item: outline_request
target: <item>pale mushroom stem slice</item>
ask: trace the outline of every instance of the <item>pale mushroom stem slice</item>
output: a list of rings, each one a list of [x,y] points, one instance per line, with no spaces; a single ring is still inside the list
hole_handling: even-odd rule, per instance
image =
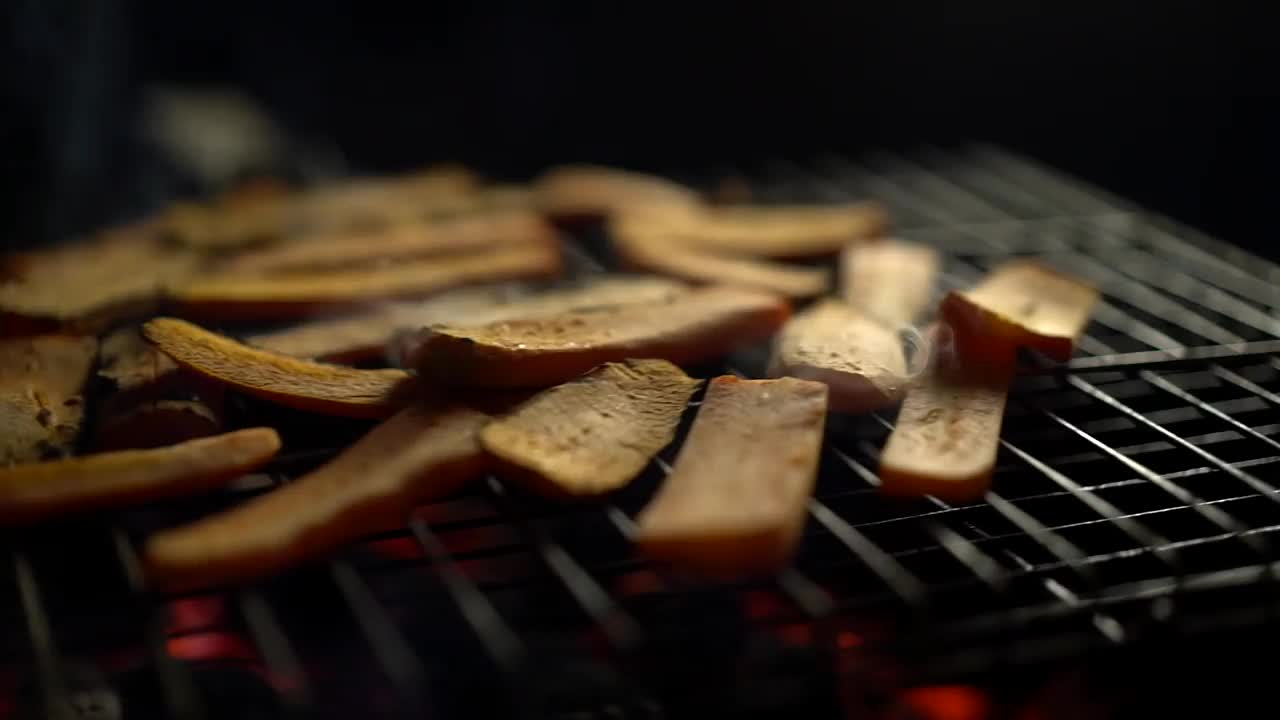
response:
[[[928,246],[897,240],[886,239],[879,242],[853,245],[843,251],[841,260],[842,280],[842,295],[848,303],[873,319],[891,328],[911,327],[930,306],[940,264],[939,254]]]
[[[1034,260],[1019,259],[1003,263],[990,272],[977,286],[968,290],[950,292],[941,306],[941,315],[954,328],[961,353],[969,355],[1004,354],[1012,348],[1024,347],[1034,349],[1058,361],[1069,361],[1076,341],[1087,326],[1093,310],[1101,298],[1098,291],[1084,282],[1056,271]]]
[[[413,354],[412,361],[425,378],[445,384],[479,387],[547,387],[578,376],[603,363],[633,358],[660,358],[679,364],[691,364],[720,357],[734,348],[768,339],[785,322],[791,311],[787,301],[770,293],[715,286],[694,290],[669,300],[588,311],[577,311],[544,318],[494,323],[480,327],[437,326],[431,329]]]
[[[489,466],[478,440],[479,430],[491,417],[462,405],[431,409],[414,405],[389,418],[331,461],[288,484],[231,509],[153,536],[145,547],[145,561],[150,576],[162,589],[175,590],[202,587],[264,575],[326,553],[360,536],[401,523],[415,504],[455,492],[466,482],[484,473]]]
[[[713,380],[669,476],[655,497],[638,516],[635,538],[639,551],[678,573],[717,579],[734,579],[773,573],[788,564],[800,537],[817,474],[827,406],[827,386],[798,379],[746,380],[724,375]]]
[[[881,455],[879,472],[882,493],[891,497],[916,498],[930,495],[949,502],[961,503],[979,500],[989,488],[997,457],[1004,410],[1015,364],[1012,352],[979,360],[954,356],[952,347],[938,349],[935,366],[906,395],[894,427]]]
[[[910,381],[903,343],[896,331],[877,322],[850,306],[837,300],[824,300],[790,318],[776,338],[769,366],[769,376],[788,376],[821,382],[829,386],[831,410],[844,413],[866,413],[891,405],[900,399]]]
[[[629,360],[602,366],[577,379],[539,393],[506,416],[488,425],[480,436],[485,449],[503,463],[503,474],[545,495],[562,498],[594,496],[617,490],[638,476],[653,456],[673,440],[675,430],[692,394],[701,384],[665,360]]]
[[[0,525],[30,524],[69,513],[132,505],[211,490],[267,462],[280,449],[280,438],[271,428],[252,428],[155,449],[117,451],[0,470]]]
[[[180,365],[198,374],[245,393],[285,406],[316,413],[355,417],[387,417],[409,400],[413,384],[408,373],[397,369],[363,370],[314,362],[247,346],[183,320],[172,318],[158,318],[145,323],[143,331],[146,338]]]

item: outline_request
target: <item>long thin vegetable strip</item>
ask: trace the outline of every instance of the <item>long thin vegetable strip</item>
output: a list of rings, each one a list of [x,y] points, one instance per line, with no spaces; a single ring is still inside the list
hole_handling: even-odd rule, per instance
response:
[[[827,387],[819,383],[787,378],[772,380],[742,380],[730,375],[712,380],[687,439],[659,493],[638,516],[635,539],[642,553],[676,570],[713,577],[735,578],[777,571],[791,558],[800,537],[817,472],[827,406]]]
[[[280,449],[280,439],[271,428],[254,428],[186,442],[158,449],[118,451],[0,470],[0,524],[8,525],[33,523],[62,514],[115,507],[195,493],[215,488],[265,463]]]
[[[170,590],[201,586],[263,575],[324,553],[364,533],[377,531],[402,520],[414,504],[455,491],[464,483],[484,472],[488,464],[478,442],[478,432],[490,416],[463,406],[432,409],[415,406],[406,409],[382,423],[333,460],[289,484],[229,510],[151,537],[144,552],[148,571],[158,584]]]

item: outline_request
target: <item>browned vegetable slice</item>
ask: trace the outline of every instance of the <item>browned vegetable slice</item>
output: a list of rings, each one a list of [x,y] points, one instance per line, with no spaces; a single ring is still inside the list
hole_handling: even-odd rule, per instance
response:
[[[877,239],[888,227],[888,214],[876,203],[852,203],[841,205],[775,205],[721,206],[685,210],[656,207],[642,207],[628,214],[627,222],[653,233],[662,233],[687,245],[720,252],[758,257],[785,258],[820,257],[834,255],[852,243]]]
[[[286,406],[318,413],[356,417],[386,417],[404,403],[411,388],[410,377],[406,372],[394,369],[362,370],[314,362],[250,347],[180,319],[158,318],[145,323],[143,331],[146,338],[183,367],[240,391]]]
[[[928,246],[896,240],[883,240],[879,242],[849,246],[842,254],[842,290],[844,298],[851,305],[872,318],[890,327],[911,326],[930,305],[940,263],[939,254]]]
[[[479,213],[436,222],[410,221],[358,232],[333,233],[329,236],[285,244],[238,256],[222,268],[224,272],[239,273],[243,272],[262,273],[319,271],[346,269],[455,254],[477,253],[499,248],[531,244],[554,246],[559,241],[553,230],[538,216],[529,212],[508,211],[499,213]]]
[[[712,380],[688,437],[659,493],[638,516],[635,540],[642,553],[678,570],[714,577],[742,577],[776,571],[788,562],[799,540],[816,477],[827,409],[827,387],[820,383],[788,378],[772,380],[743,380],[726,375]]]
[[[84,410],[83,389],[96,357],[97,343],[93,338],[61,335],[46,335],[34,337],[0,340],[0,467],[70,454],[82,425]]]
[[[147,542],[145,557],[149,573],[160,586],[172,590],[209,585],[262,575],[317,556],[362,535],[402,521],[414,504],[452,492],[488,468],[477,435],[490,416],[465,407],[430,408],[408,407],[378,426],[330,462],[291,483],[234,508],[188,525],[161,532]]]
[[[1087,326],[1094,307],[1100,299],[1098,291],[1084,282],[1060,273],[1033,260],[1018,259],[1006,262],[995,268],[973,289],[950,292],[943,302],[941,312],[955,330],[961,354],[985,354],[993,348],[1001,354],[1008,348],[1030,347],[1062,362],[1071,358],[1075,341]]]
[[[61,514],[123,506],[195,493],[215,488],[267,462],[280,448],[279,436],[271,428],[253,428],[156,449],[120,451],[21,466],[0,470],[0,524],[9,525],[35,523]]]
[[[567,165],[551,169],[536,181],[534,190],[543,211],[556,218],[600,218],[625,210],[651,206],[695,207],[701,204],[701,197],[690,188],[660,177],[619,169],[589,165]]]
[[[291,274],[277,277],[229,274],[194,280],[174,292],[175,298],[183,315],[219,319],[259,319],[303,316],[330,309],[392,298],[430,295],[464,285],[514,279],[548,278],[557,276],[563,268],[559,248],[554,246],[528,245],[497,250],[401,263],[387,268]]]
[[[792,298],[809,298],[824,294],[830,286],[829,272],[822,268],[795,266],[751,258],[720,254],[684,245],[672,238],[629,226],[626,221],[612,225],[613,246],[622,259],[632,267],[674,276],[697,283],[720,283],[771,291]]]
[[[179,367],[166,355],[148,343],[142,336],[139,327],[120,328],[103,339],[98,375],[110,384],[110,392],[102,399],[94,428],[94,447],[100,451],[158,447],[219,433],[222,428],[223,387]]]
[[[342,362],[352,362],[381,356],[397,332],[442,323],[457,325],[479,325],[506,320],[534,318],[587,308],[601,308],[667,299],[688,290],[683,283],[656,277],[632,276],[607,276],[577,287],[532,294],[510,285],[458,289],[423,301],[389,304],[364,313],[316,321],[248,338],[250,344],[290,355]]]
[[[776,339],[769,370],[771,376],[788,376],[822,382],[829,387],[832,410],[850,413],[869,412],[892,404],[900,398],[909,381],[903,345],[896,332],[840,301],[825,300],[797,314],[789,320]]]
[[[711,287],[694,290],[670,300],[589,311],[576,311],[545,318],[500,322],[478,327],[437,326],[431,329],[411,359],[426,377],[452,384],[492,387],[546,387],[575,377],[603,363],[631,358],[660,358],[681,364],[700,362],[721,356],[735,347],[769,338],[785,321],[791,311],[787,301],[773,294],[734,288]]]
[[[486,426],[480,437],[485,449],[504,463],[507,475],[553,497],[600,495],[623,487],[642,471],[653,456],[671,442],[683,412],[700,382],[688,377],[680,368],[664,360],[631,360],[603,365],[578,379],[543,391],[506,416]]]
[[[155,308],[165,287],[189,276],[197,269],[201,259],[189,252],[167,246],[150,223],[140,223],[131,227],[107,232],[89,240],[27,255],[10,261],[10,272],[0,282],[0,327],[58,327],[80,331],[95,331],[122,318],[145,314]]]
[[[1014,364],[1012,354],[1004,356],[1002,362],[990,363],[989,359],[967,359],[951,356],[944,350],[937,365],[907,393],[894,428],[882,453],[879,473],[884,494],[896,497],[917,497],[931,495],[950,502],[967,502],[982,498],[989,486],[997,455],[1002,419]]]

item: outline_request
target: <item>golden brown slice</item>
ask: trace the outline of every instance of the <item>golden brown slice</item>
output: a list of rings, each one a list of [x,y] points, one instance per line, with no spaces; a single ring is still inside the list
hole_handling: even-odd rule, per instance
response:
[[[771,291],[792,298],[810,298],[826,293],[830,284],[829,272],[823,268],[795,266],[751,258],[720,254],[684,245],[672,237],[628,227],[627,222],[612,225],[613,247],[623,261],[632,267],[674,276],[697,283],[719,283]]]
[[[769,367],[770,376],[788,376],[821,382],[829,386],[831,407],[834,411],[849,413],[869,412],[888,406],[899,400],[910,380],[902,342],[895,331],[875,321],[846,304],[836,300],[825,300],[795,315],[784,327],[776,339]]]
[[[316,413],[356,417],[384,417],[391,414],[408,399],[412,386],[408,373],[397,369],[360,370],[342,366],[322,364],[250,347],[180,319],[158,318],[145,323],[143,331],[146,338],[183,367],[242,392],[282,405]]]
[[[660,491],[638,516],[635,540],[642,553],[678,570],[719,578],[738,578],[777,571],[788,562],[799,540],[817,473],[827,406],[827,387],[820,383],[788,378],[772,380],[743,380],[726,375],[712,380],[688,437]]]
[[[559,242],[556,234],[540,217],[530,212],[505,211],[497,213],[480,213],[433,222],[419,221],[403,222],[371,230],[341,233],[276,246],[236,257],[221,269],[228,273],[259,273],[326,271],[357,268],[456,254],[475,253],[521,245],[540,245],[553,247]]]
[[[940,265],[940,258],[936,251],[927,246],[896,240],[883,240],[879,242],[849,246],[842,254],[842,292],[845,300],[866,315],[890,327],[911,326],[929,306]]]
[[[534,190],[542,210],[553,217],[570,219],[581,218],[601,218],[624,210],[652,206],[696,207],[701,204],[701,197],[690,188],[660,177],[618,169],[589,165],[567,165],[551,169],[535,181]]]
[[[0,340],[0,467],[70,455],[82,425],[84,410],[83,390],[96,357],[97,343],[94,338],[62,335],[47,335],[34,337]]]
[[[400,263],[387,268],[291,274],[277,277],[229,274],[197,279],[174,291],[174,297],[183,315],[215,319],[259,319],[297,317],[335,308],[394,298],[429,295],[464,285],[514,279],[551,278],[561,273],[562,262],[558,246],[527,245],[492,251]]]
[[[534,318],[582,309],[607,307],[668,299],[688,290],[684,283],[657,277],[618,275],[587,282],[581,286],[532,294],[517,285],[502,285],[459,289],[422,301],[389,304],[364,313],[315,321],[247,338],[250,344],[290,355],[340,362],[353,362],[382,356],[396,332],[442,323],[454,325],[480,325],[506,320]]]
[[[637,476],[656,453],[669,444],[691,396],[701,384],[665,360],[629,360],[602,366],[581,377],[538,394],[506,416],[486,426],[480,437],[485,449],[504,463],[506,475],[528,484],[534,490],[553,497],[576,497],[597,495],[620,489]]]
[[[961,353],[984,354],[992,347],[1003,353],[1005,348],[1030,347],[1060,361],[1070,360],[1076,340],[1087,326],[1093,310],[1100,299],[1098,291],[1082,281],[1055,271],[1033,260],[1020,259],[1006,262],[995,268],[974,288],[963,291],[951,291],[942,303],[941,314],[954,328]]]
[[[1011,353],[998,363],[951,357],[945,351],[936,366],[907,393],[894,428],[882,453],[879,473],[884,494],[894,497],[914,498],[931,495],[949,502],[967,502],[980,499],[988,489],[996,460],[1003,414],[1014,363]]]
[[[719,357],[734,348],[769,338],[785,321],[791,312],[787,302],[774,294],[734,288],[707,287],[668,300],[596,310],[571,312],[545,318],[499,322],[479,327],[433,326],[410,359],[426,377],[449,384],[490,387],[546,387],[573,378],[603,363],[632,358],[661,358],[680,364],[695,363]]]
[[[166,355],[147,342],[142,336],[139,328],[130,326],[118,330],[103,338],[98,375],[110,384],[110,391],[101,401],[94,426],[94,447],[100,451],[158,447],[219,433],[222,428],[223,386],[180,368]]]
[[[280,449],[280,439],[272,428],[253,428],[156,449],[120,451],[21,466],[0,470],[0,525],[30,524],[63,514],[137,504],[149,501],[196,493],[215,488],[267,462]]]
[[[130,227],[109,231],[89,240],[26,255],[11,262],[12,271],[0,281],[0,326],[58,327],[79,331],[95,331],[123,318],[145,314],[155,308],[166,285],[188,278],[202,262],[197,255],[165,244],[151,223],[140,223]]]
[[[488,469],[477,435],[490,416],[462,406],[434,409],[413,406],[393,416],[328,463],[293,482],[232,509],[156,535],[146,545],[145,558],[150,577],[168,591],[210,585],[266,574],[324,553],[363,534],[400,522],[416,503],[447,494]]]
[[[626,221],[655,233],[663,233],[688,245],[721,252],[758,257],[785,258],[819,257],[833,255],[852,243],[877,239],[888,227],[888,214],[876,203],[853,203],[843,205],[721,206],[678,212],[661,208],[643,208],[628,214]]]

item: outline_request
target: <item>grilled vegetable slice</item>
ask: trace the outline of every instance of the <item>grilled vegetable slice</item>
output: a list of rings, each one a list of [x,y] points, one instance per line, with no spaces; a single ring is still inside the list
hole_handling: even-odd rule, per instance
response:
[[[794,266],[746,257],[736,257],[687,246],[668,236],[631,228],[626,221],[612,224],[613,246],[623,261],[635,268],[666,274],[699,283],[719,283],[771,291],[792,298],[809,298],[824,294],[830,286],[829,272],[822,268]]]
[[[961,354],[970,355],[982,354],[994,347],[999,354],[1005,352],[1005,348],[1030,347],[1062,362],[1070,359],[1075,341],[1087,326],[1091,314],[1100,297],[1097,290],[1081,281],[1055,271],[1035,261],[1022,259],[1005,262],[995,268],[973,289],[949,292],[941,307],[942,315],[954,328]]]
[[[822,382],[830,388],[830,406],[835,411],[851,413],[869,412],[890,405],[899,399],[909,381],[903,345],[897,333],[846,304],[836,300],[825,300],[791,317],[776,339],[769,369],[770,376],[788,376]]]
[[[632,276],[608,276],[578,287],[531,294],[518,287],[506,285],[459,289],[422,301],[389,304],[365,313],[314,321],[285,329],[248,338],[250,344],[294,356],[319,358],[337,362],[349,362],[381,356],[396,332],[440,323],[481,325],[493,322],[553,315],[578,309],[607,307],[667,299],[686,291],[687,287],[680,282],[654,277]]]
[[[108,231],[90,240],[8,259],[6,274],[0,278],[0,334],[7,334],[10,327],[60,328],[81,331],[96,331],[122,318],[144,314],[155,308],[165,287],[189,277],[198,267],[201,259],[192,253],[171,247],[162,242],[151,223],[140,223],[126,228]]]
[[[775,571],[787,563],[798,543],[817,473],[827,406],[827,388],[824,384],[796,379],[744,380],[725,375],[712,381],[672,471],[655,497],[638,517],[635,540],[643,553],[678,570],[715,577],[737,578]]]
[[[767,205],[723,206],[685,210],[660,207],[643,207],[630,214],[626,221],[638,228],[669,236],[685,245],[726,253],[773,258],[802,258],[834,255],[850,244],[878,238],[888,225],[887,213],[878,205],[871,202],[839,205]]]
[[[660,206],[665,207],[697,207],[701,202],[700,196],[692,189],[660,177],[619,169],[590,165],[566,165],[551,169],[536,180],[534,188],[538,202],[543,211],[553,217],[565,219],[598,218],[638,207]]]
[[[70,454],[82,425],[84,409],[83,389],[96,357],[97,343],[93,338],[62,335],[45,335],[35,337],[0,340],[0,467]]]
[[[553,230],[538,216],[530,212],[480,213],[436,222],[410,221],[362,232],[342,233],[277,246],[237,256],[223,267],[223,272],[242,273],[308,272],[340,270],[457,254],[476,253],[522,245],[539,245],[554,247],[559,241]]]
[[[250,347],[180,319],[159,317],[144,324],[144,336],[181,366],[237,390],[286,406],[318,413],[356,417],[384,417],[391,414],[407,399],[411,382],[408,373],[396,369],[362,370],[313,362]]]
[[[669,300],[589,311],[577,311],[540,319],[497,322],[479,327],[438,326],[431,329],[411,358],[424,376],[449,384],[490,387],[546,387],[575,377],[603,363],[631,358],[660,358],[685,365],[717,357],[737,346],[766,339],[783,324],[791,311],[786,301],[772,294],[726,287],[707,287]]]
[[[415,503],[447,494],[486,470],[488,463],[476,437],[489,416],[465,407],[428,409],[414,405],[383,422],[333,460],[293,482],[229,510],[153,536],[146,545],[145,557],[150,574],[159,585],[170,590],[208,585],[266,574],[318,555],[357,537],[402,521]]]
[[[236,274],[206,276],[175,290],[174,297],[182,314],[215,319],[260,319],[297,317],[335,308],[400,297],[425,296],[468,284],[525,278],[549,278],[558,275],[563,267],[558,246],[527,245],[486,252],[407,262],[386,268],[325,272],[298,273],[272,277]]]
[[[937,252],[927,246],[896,240],[883,240],[879,242],[851,246],[842,253],[842,293],[846,301],[866,315],[890,327],[911,326],[930,304],[940,262]]]
[[[112,388],[102,400],[93,428],[94,446],[98,451],[159,447],[221,432],[223,386],[178,367],[171,359],[146,341],[137,327],[129,326],[113,332],[102,340],[98,373]]]
[[[486,450],[504,462],[506,475],[530,485],[533,490],[555,497],[599,495],[623,487],[642,471],[653,455],[669,444],[690,397],[701,384],[665,360],[631,360],[603,365],[578,379],[543,391],[506,416],[486,426],[480,437]]]
[[[6,525],[29,524],[67,513],[123,506],[195,493],[215,488],[267,462],[280,448],[279,436],[271,428],[252,428],[157,449],[120,451],[21,466],[0,470],[0,523]]]
[[[1002,356],[992,355],[982,358],[965,358],[951,354],[944,346],[932,370],[907,393],[894,428],[882,453],[879,471],[884,495],[899,497],[916,497],[931,495],[952,502],[967,502],[981,498],[988,488],[996,460],[1003,414],[1014,363],[1012,351]]]

